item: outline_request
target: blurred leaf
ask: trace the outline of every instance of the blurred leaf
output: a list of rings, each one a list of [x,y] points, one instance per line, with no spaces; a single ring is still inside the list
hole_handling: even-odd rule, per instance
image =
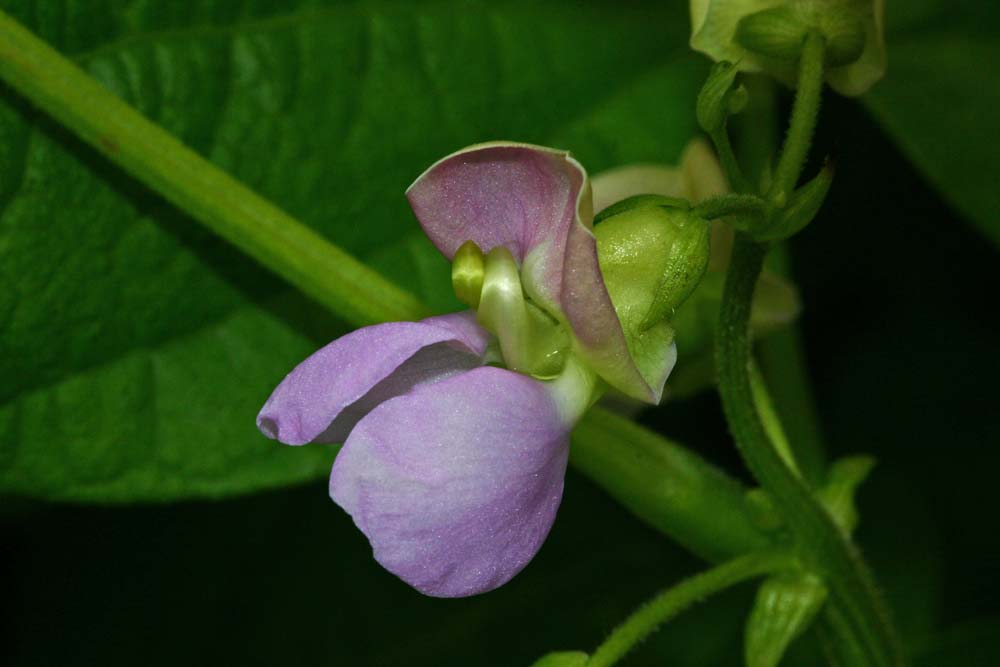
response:
[[[453,0],[429,3],[308,1],[102,2],[0,0],[0,6],[69,55],[110,88],[200,152],[306,222],[442,309],[457,308],[449,289],[447,265],[420,232],[402,194],[409,182],[435,159],[465,144],[496,138],[558,144],[577,152],[593,171],[631,160],[674,160],[694,130],[692,103],[705,64],[686,50],[686,7],[672,2],[648,9],[623,3],[506,3]],[[253,417],[271,389],[294,364],[340,331],[339,325],[267,273],[122,174],[15,96],[0,87],[0,330],[0,490],[44,497],[109,501],[214,496],[285,484],[326,474],[333,453],[320,447],[287,451],[257,434]]]
[[[866,104],[906,154],[945,198],[996,243],[1000,245],[1000,190],[997,186],[996,146],[1000,137],[995,121],[1000,104],[1000,81],[989,71],[1000,59],[1000,41],[997,36],[1000,4],[975,0],[918,0],[914,2],[895,3],[889,8],[888,41],[889,67],[887,75],[865,98]]]

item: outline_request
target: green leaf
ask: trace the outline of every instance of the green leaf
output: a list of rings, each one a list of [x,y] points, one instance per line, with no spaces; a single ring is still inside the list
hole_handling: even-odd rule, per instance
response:
[[[996,181],[996,146],[1000,138],[996,125],[997,111],[1000,107],[1000,83],[989,69],[1000,60],[1000,45],[996,30],[1000,5],[975,1],[922,0],[911,3],[898,3],[890,8],[887,34],[889,62],[887,76],[864,98],[868,107],[901,148],[941,194],[988,237],[1000,245],[1000,193]]]
[[[421,233],[401,193],[436,158],[464,145],[498,137],[568,147],[594,172],[630,160],[672,161],[694,131],[693,100],[706,66],[687,50],[685,7],[643,9],[606,1],[581,9],[578,3],[395,2],[134,2],[107,0],[97,12],[91,2],[0,0],[0,6],[69,55],[104,84],[202,154],[441,310],[455,310],[446,263]],[[275,384],[308,353],[344,331],[341,324],[123,174],[6,89],[0,88],[0,466],[0,491],[51,498],[100,501],[159,500],[245,492],[324,476],[334,455],[327,447],[285,449],[257,434],[253,417]]]

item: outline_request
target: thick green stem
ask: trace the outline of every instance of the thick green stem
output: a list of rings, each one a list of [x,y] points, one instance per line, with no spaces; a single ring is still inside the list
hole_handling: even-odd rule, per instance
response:
[[[637,610],[612,632],[610,636],[596,649],[587,663],[587,667],[610,667],[623,657],[640,642],[660,626],[693,604],[743,581],[788,568],[793,561],[787,553],[763,551],[741,556],[697,575],[693,576],[662,592]]]
[[[796,185],[810,148],[817,118],[823,86],[823,71],[825,40],[819,32],[810,32],[805,39],[799,65],[799,73],[791,120],[780,158],[773,177],[770,192],[771,199],[783,204]]]
[[[176,138],[131,108],[93,78],[0,11],[0,77],[28,99],[61,122],[113,162],[289,282],[356,325],[386,320],[418,319],[431,313],[414,297],[294,219],[179,142]]]
[[[722,301],[716,342],[719,389],[726,417],[741,454],[751,471],[772,498],[794,536],[802,554],[806,567],[822,576],[831,589],[830,603],[843,619],[844,634],[837,640],[851,642],[866,656],[867,664],[874,666],[897,667],[905,662],[888,615],[870,572],[856,550],[802,480],[790,470],[768,437],[757,411],[750,379],[751,345],[748,328],[753,290],[762,267],[765,249],[742,234],[737,234]]]
[[[574,431],[570,457],[571,463],[644,521],[672,537],[694,553],[715,562],[768,546],[769,540],[753,525],[744,487],[687,449],[655,434],[632,421],[601,408],[593,408]]]

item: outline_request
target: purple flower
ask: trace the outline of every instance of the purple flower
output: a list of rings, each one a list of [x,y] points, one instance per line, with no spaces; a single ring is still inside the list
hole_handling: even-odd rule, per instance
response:
[[[412,207],[431,240],[451,260],[462,247],[472,248],[476,293],[471,304],[480,311],[365,327],[332,342],[298,365],[275,390],[258,415],[257,426],[267,436],[291,445],[343,442],[330,476],[330,494],[369,539],[377,562],[428,596],[456,597],[484,592],[502,585],[523,568],[539,549],[553,522],[561,498],[571,429],[598,393],[597,376],[632,395],[655,403],[674,359],[669,349],[659,367],[643,372],[633,362],[599,268],[595,241],[591,232],[592,204],[585,170],[564,152],[521,144],[486,144],[465,149],[434,164],[406,191]]]

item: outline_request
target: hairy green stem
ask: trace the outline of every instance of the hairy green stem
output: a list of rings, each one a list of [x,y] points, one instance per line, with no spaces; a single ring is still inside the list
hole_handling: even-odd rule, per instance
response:
[[[800,469],[807,480],[816,487],[825,481],[827,460],[813,389],[808,374],[804,345],[800,328],[796,325],[791,325],[768,335],[757,344],[758,358],[778,415],[788,437],[791,450]],[[778,261],[768,261],[768,267],[787,278],[791,272],[788,266],[788,249],[784,243],[771,251],[771,258]]]
[[[737,234],[724,291],[716,340],[719,390],[727,420],[741,454],[751,471],[772,498],[799,545],[806,567],[823,577],[831,589],[830,603],[843,619],[846,632],[837,639],[855,644],[871,666],[896,667],[905,662],[888,615],[870,572],[856,550],[802,480],[791,471],[768,437],[755,404],[750,375],[751,345],[748,326],[754,286],[762,268],[765,249],[742,234]]]
[[[693,207],[692,212],[697,216],[706,220],[712,220],[729,216],[734,216],[745,222],[751,221],[755,218],[762,219],[767,212],[767,203],[758,196],[750,194],[724,194],[703,200]],[[737,221],[734,227],[741,228]]]
[[[739,557],[684,580],[659,594],[632,614],[596,649],[587,663],[587,667],[611,667],[640,642],[660,626],[693,604],[743,581],[788,568],[794,562],[787,553],[771,551],[761,551]]]
[[[770,193],[771,199],[783,204],[796,185],[810,148],[817,118],[823,87],[823,74],[825,43],[823,36],[817,32],[810,32],[805,39],[799,64],[799,73],[795,100],[793,106],[791,119],[779,161],[774,173]]]
[[[720,130],[711,133],[710,137],[716,149],[721,164],[730,186],[736,193],[744,193],[749,192],[753,189],[745,177],[733,150],[725,123]]]
[[[418,319],[431,313],[412,295],[382,278],[378,273],[300,223],[179,142],[176,138],[140,114],[86,73],[0,11],[0,78],[133,176],[307,294],[357,325],[386,320]]]
[[[130,173],[189,214],[354,325],[420,318],[431,312],[417,297],[393,284],[342,249],[313,232],[186,147],[109,92],[96,81],[0,11],[0,78]],[[716,558],[724,558],[760,547],[767,542],[752,524],[746,509],[742,486],[689,451],[636,424],[597,408],[585,417],[575,433],[572,461],[620,502],[693,551]],[[651,474],[657,477],[657,486],[648,485]],[[620,453],[611,461],[607,452]]]

